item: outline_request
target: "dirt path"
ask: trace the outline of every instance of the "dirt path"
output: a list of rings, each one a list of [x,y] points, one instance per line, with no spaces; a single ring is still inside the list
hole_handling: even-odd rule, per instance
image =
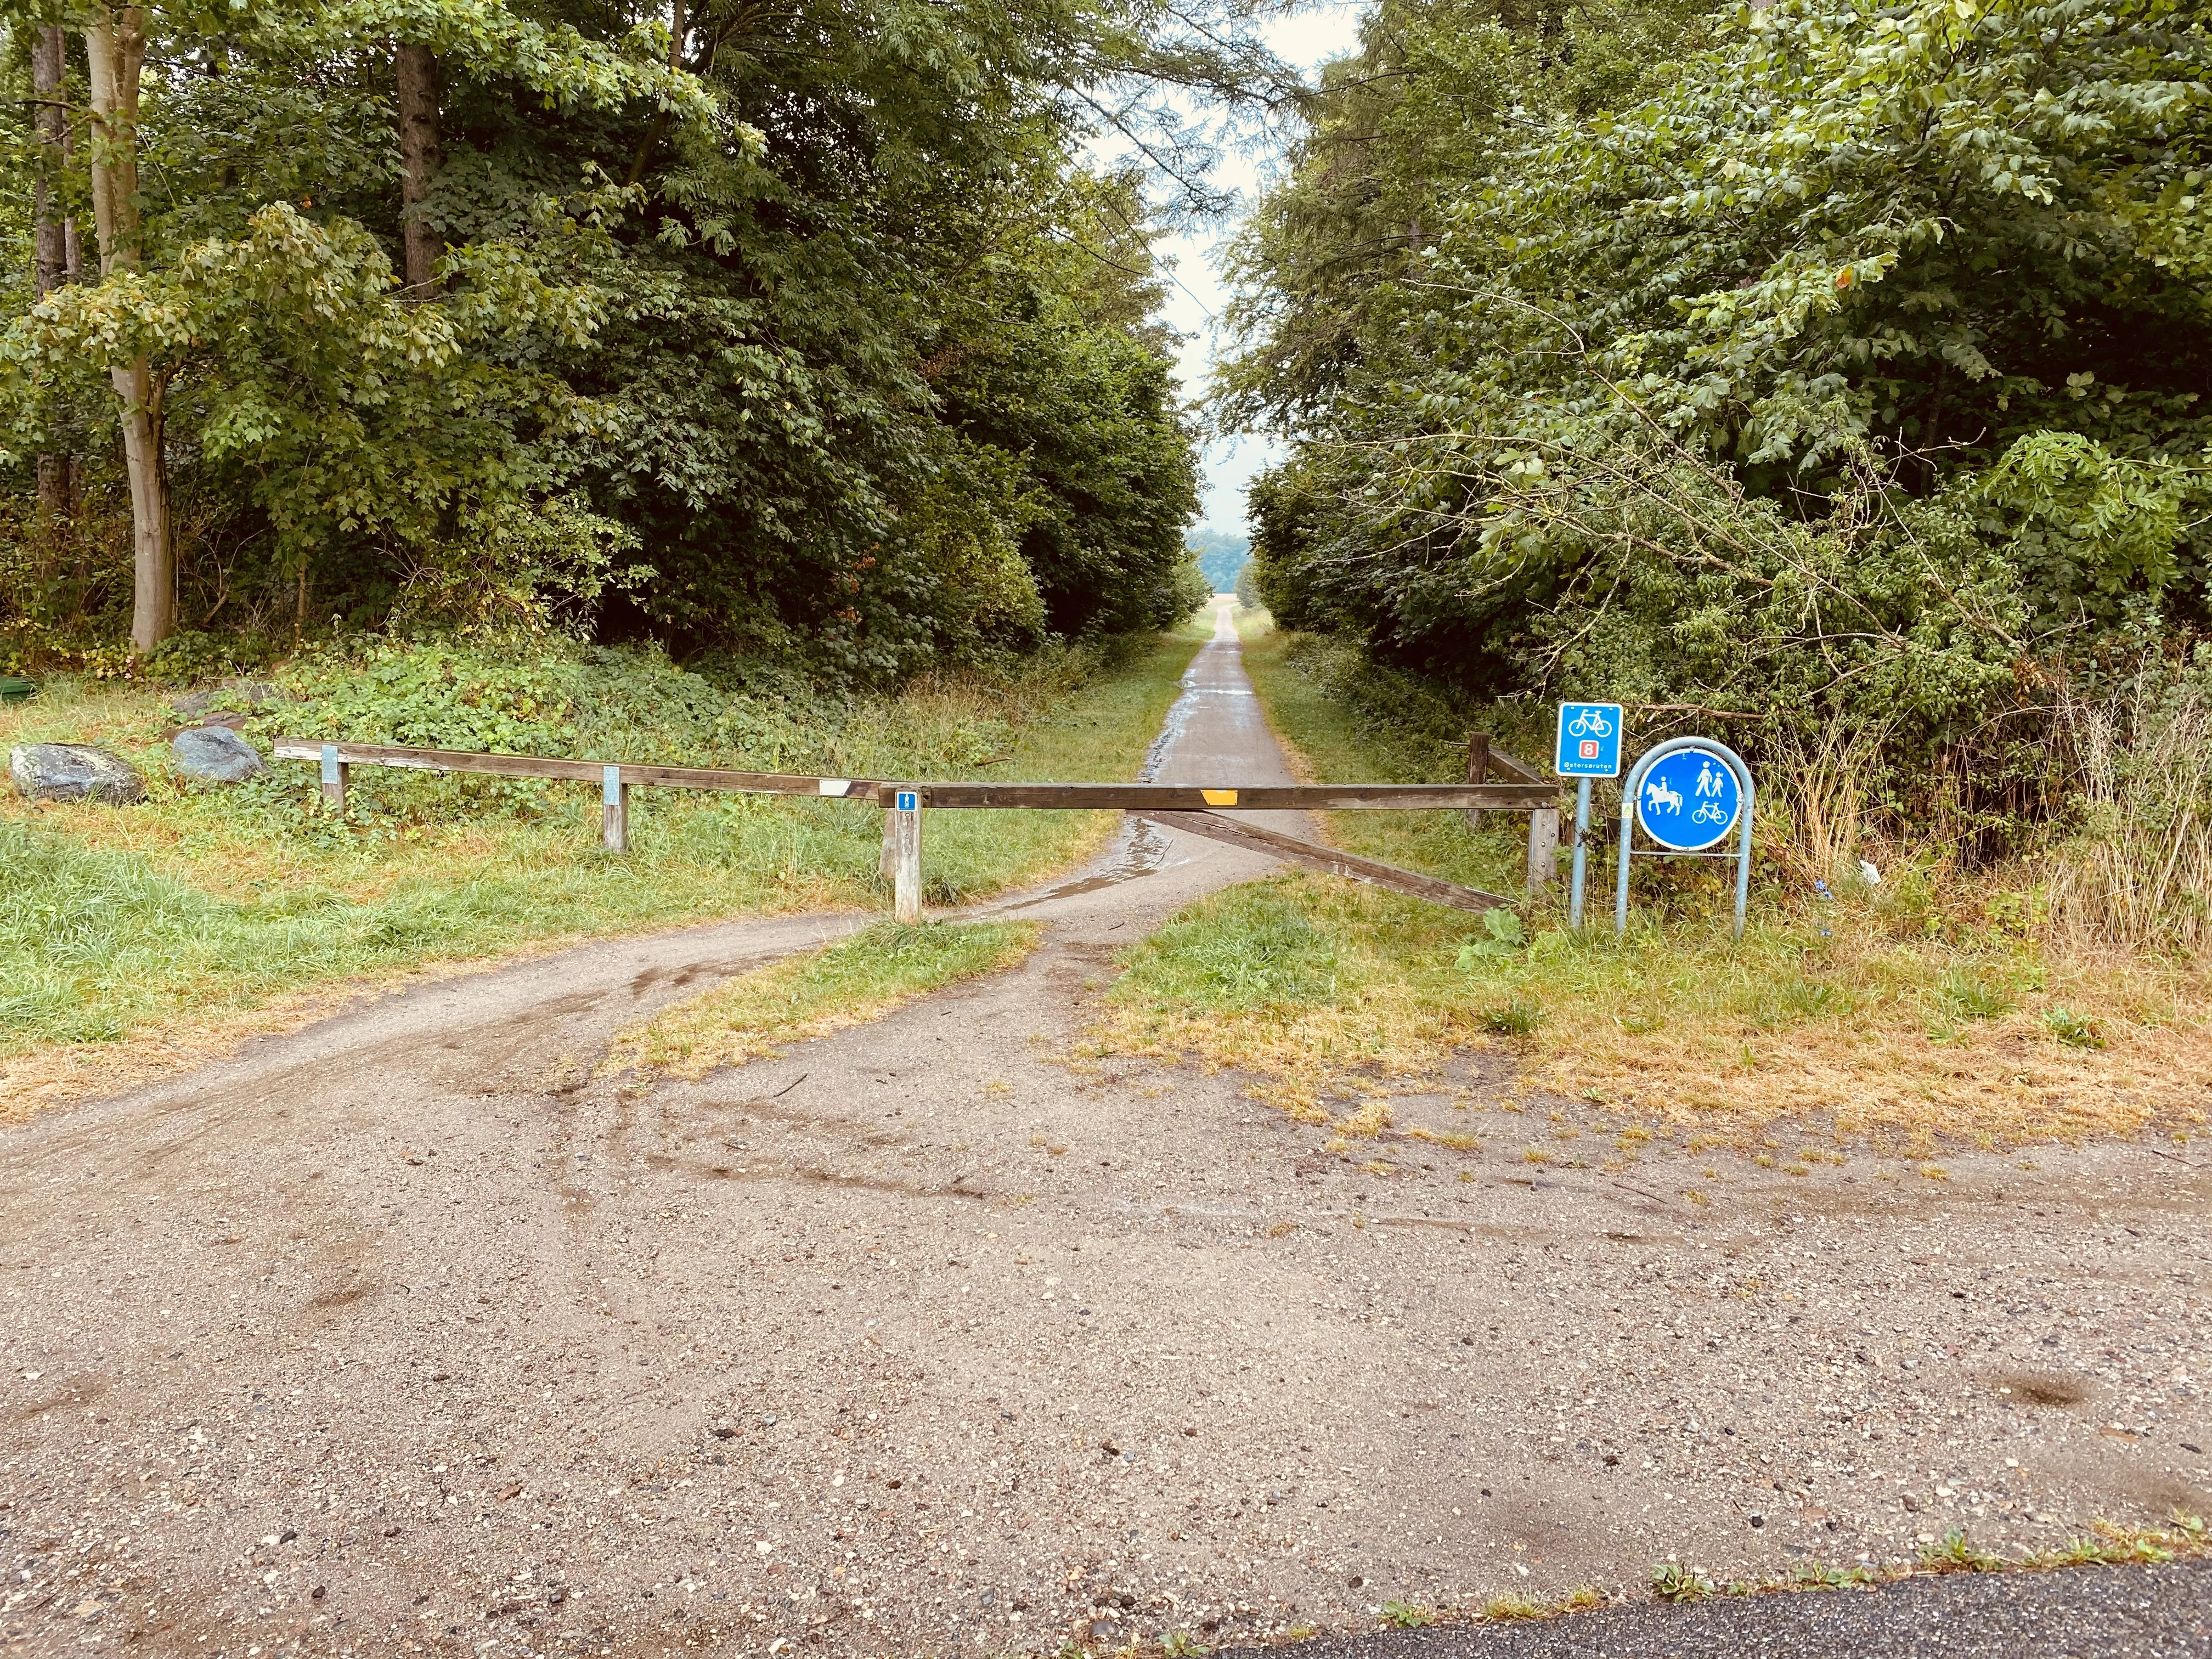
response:
[[[1626,1177],[1400,1139],[1352,1160],[1245,1097],[1235,1077],[1077,1057],[1111,953],[1200,893],[1267,867],[1247,854],[1171,836],[1116,848],[1100,872],[1158,863],[1142,879],[1073,883],[1027,910],[1053,927],[1026,966],[742,1072],[649,1091],[565,1083],[620,1024],[690,988],[852,924],[787,919],[605,945],[396,997],[178,1081],[52,1117],[0,1137],[0,1516],[13,1559],[0,1622],[9,1651],[180,1654],[1040,1652],[1188,1630],[1210,1644],[1292,1626],[1371,1626],[1376,1607],[1632,1582],[1667,1554],[1727,1574],[1803,1557],[1897,1556],[1954,1519],[1987,1544],[2047,1542],[2098,1513],[2142,1521],[2208,1501],[2206,1171],[2130,1147],[1952,1159],[1950,1182],[1880,1181],[1867,1166],[1754,1175],[1693,1206],[1698,1159],[1655,1151]],[[1285,776],[1225,637],[1200,653],[1158,763],[1162,776],[1256,781]],[[1401,1127],[1469,1124],[1444,1091],[1394,1102]],[[1494,1094],[1505,1073],[1481,1057],[1457,1085]]]

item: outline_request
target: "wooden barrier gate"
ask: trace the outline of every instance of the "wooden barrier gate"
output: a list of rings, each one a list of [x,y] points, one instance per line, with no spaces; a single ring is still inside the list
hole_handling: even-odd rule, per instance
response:
[[[628,791],[638,786],[866,799],[886,811],[882,872],[894,884],[896,916],[907,924],[921,921],[921,813],[925,809],[1119,810],[1166,827],[1267,854],[1284,861],[1478,913],[1510,902],[1504,897],[1315,843],[1225,814],[1230,811],[1460,810],[1474,823],[1484,811],[1529,812],[1528,886],[1535,890],[1555,878],[1559,810],[1556,787],[1478,737],[1469,744],[1468,781],[1462,784],[1369,784],[1206,787],[1150,783],[902,782],[647,764],[617,763],[283,738],[276,740],[276,758],[319,761],[324,798],[343,808],[353,765],[595,783],[602,789],[603,843],[613,852],[629,849]]]

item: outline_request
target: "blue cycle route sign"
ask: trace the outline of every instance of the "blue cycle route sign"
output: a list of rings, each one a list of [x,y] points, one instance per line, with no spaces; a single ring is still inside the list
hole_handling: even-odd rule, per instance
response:
[[[1741,808],[1741,790],[1734,770],[1720,755],[1711,750],[1692,746],[1674,750],[1651,764],[1643,775],[1635,805],[1638,821],[1652,841],[1666,850],[1684,853],[1704,851],[1723,840],[1736,823]]]
[[[1617,777],[1620,771],[1622,738],[1622,706],[1617,703],[1567,703],[1560,705],[1554,771],[1562,777]]]
[[[918,792],[909,791],[897,791],[896,794],[896,810],[902,811],[911,811],[918,810]]]

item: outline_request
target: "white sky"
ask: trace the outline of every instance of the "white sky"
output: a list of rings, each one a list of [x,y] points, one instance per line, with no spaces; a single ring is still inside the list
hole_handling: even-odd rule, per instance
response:
[[[1227,298],[1215,260],[1233,232],[1233,223],[1196,235],[1178,236],[1157,245],[1159,254],[1175,262],[1164,315],[1184,339],[1178,367],[1186,398],[1199,400],[1206,397],[1211,359],[1225,342],[1214,324]],[[1249,479],[1278,453],[1280,447],[1267,439],[1247,435],[1222,440],[1208,447],[1201,459],[1203,498],[1200,523],[1204,527],[1234,532],[1245,531],[1244,488]],[[1296,15],[1272,21],[1265,29],[1270,45],[1288,61],[1309,70],[1356,47],[1358,23],[1364,9],[1359,0],[1314,0]],[[1231,157],[1222,171],[1219,182],[1242,191],[1248,205],[1276,158],[1266,155]]]

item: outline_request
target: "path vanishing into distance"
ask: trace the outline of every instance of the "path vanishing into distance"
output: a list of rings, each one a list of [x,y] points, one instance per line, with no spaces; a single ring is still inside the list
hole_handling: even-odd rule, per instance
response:
[[[1657,1142],[1628,1173],[1521,1163],[1523,1141],[1601,1119],[1515,1085],[1508,1056],[1474,1053],[1392,1106],[1397,1128],[1352,1154],[1196,1066],[1080,1057],[1116,951],[1202,894],[1272,867],[1218,844],[1133,827],[1085,877],[977,909],[1050,924],[1029,961],[861,1027],[696,1083],[591,1078],[616,1030],[719,980],[860,925],[857,915],[737,922],[603,944],[389,995],[188,1076],[0,1131],[0,1517],[9,1561],[0,1644],[33,1655],[1040,1654],[1167,1638],[1231,1649],[1314,1626],[1328,1655],[1991,1653],[2134,1655],[2211,1652],[2212,1573],[2197,1565],[1913,1581],[1882,1592],[1613,1609],[1536,1626],[1375,1632],[1382,1610],[1638,1588],[1662,1559],[1748,1578],[1810,1561],[1904,1560],[1954,1523],[2002,1553],[2054,1545],[2100,1516],[2141,1525],[2212,1507],[2207,1161],[2115,1145],[1948,1158],[1949,1181],[1873,1181],[1862,1161],[1797,1178],[1745,1165],[1702,1206],[1683,1201],[1702,1159]],[[1154,763],[1170,781],[1287,781],[1224,619],[1193,666]],[[1402,1138],[1421,1127],[1484,1130],[1485,1152]]]

